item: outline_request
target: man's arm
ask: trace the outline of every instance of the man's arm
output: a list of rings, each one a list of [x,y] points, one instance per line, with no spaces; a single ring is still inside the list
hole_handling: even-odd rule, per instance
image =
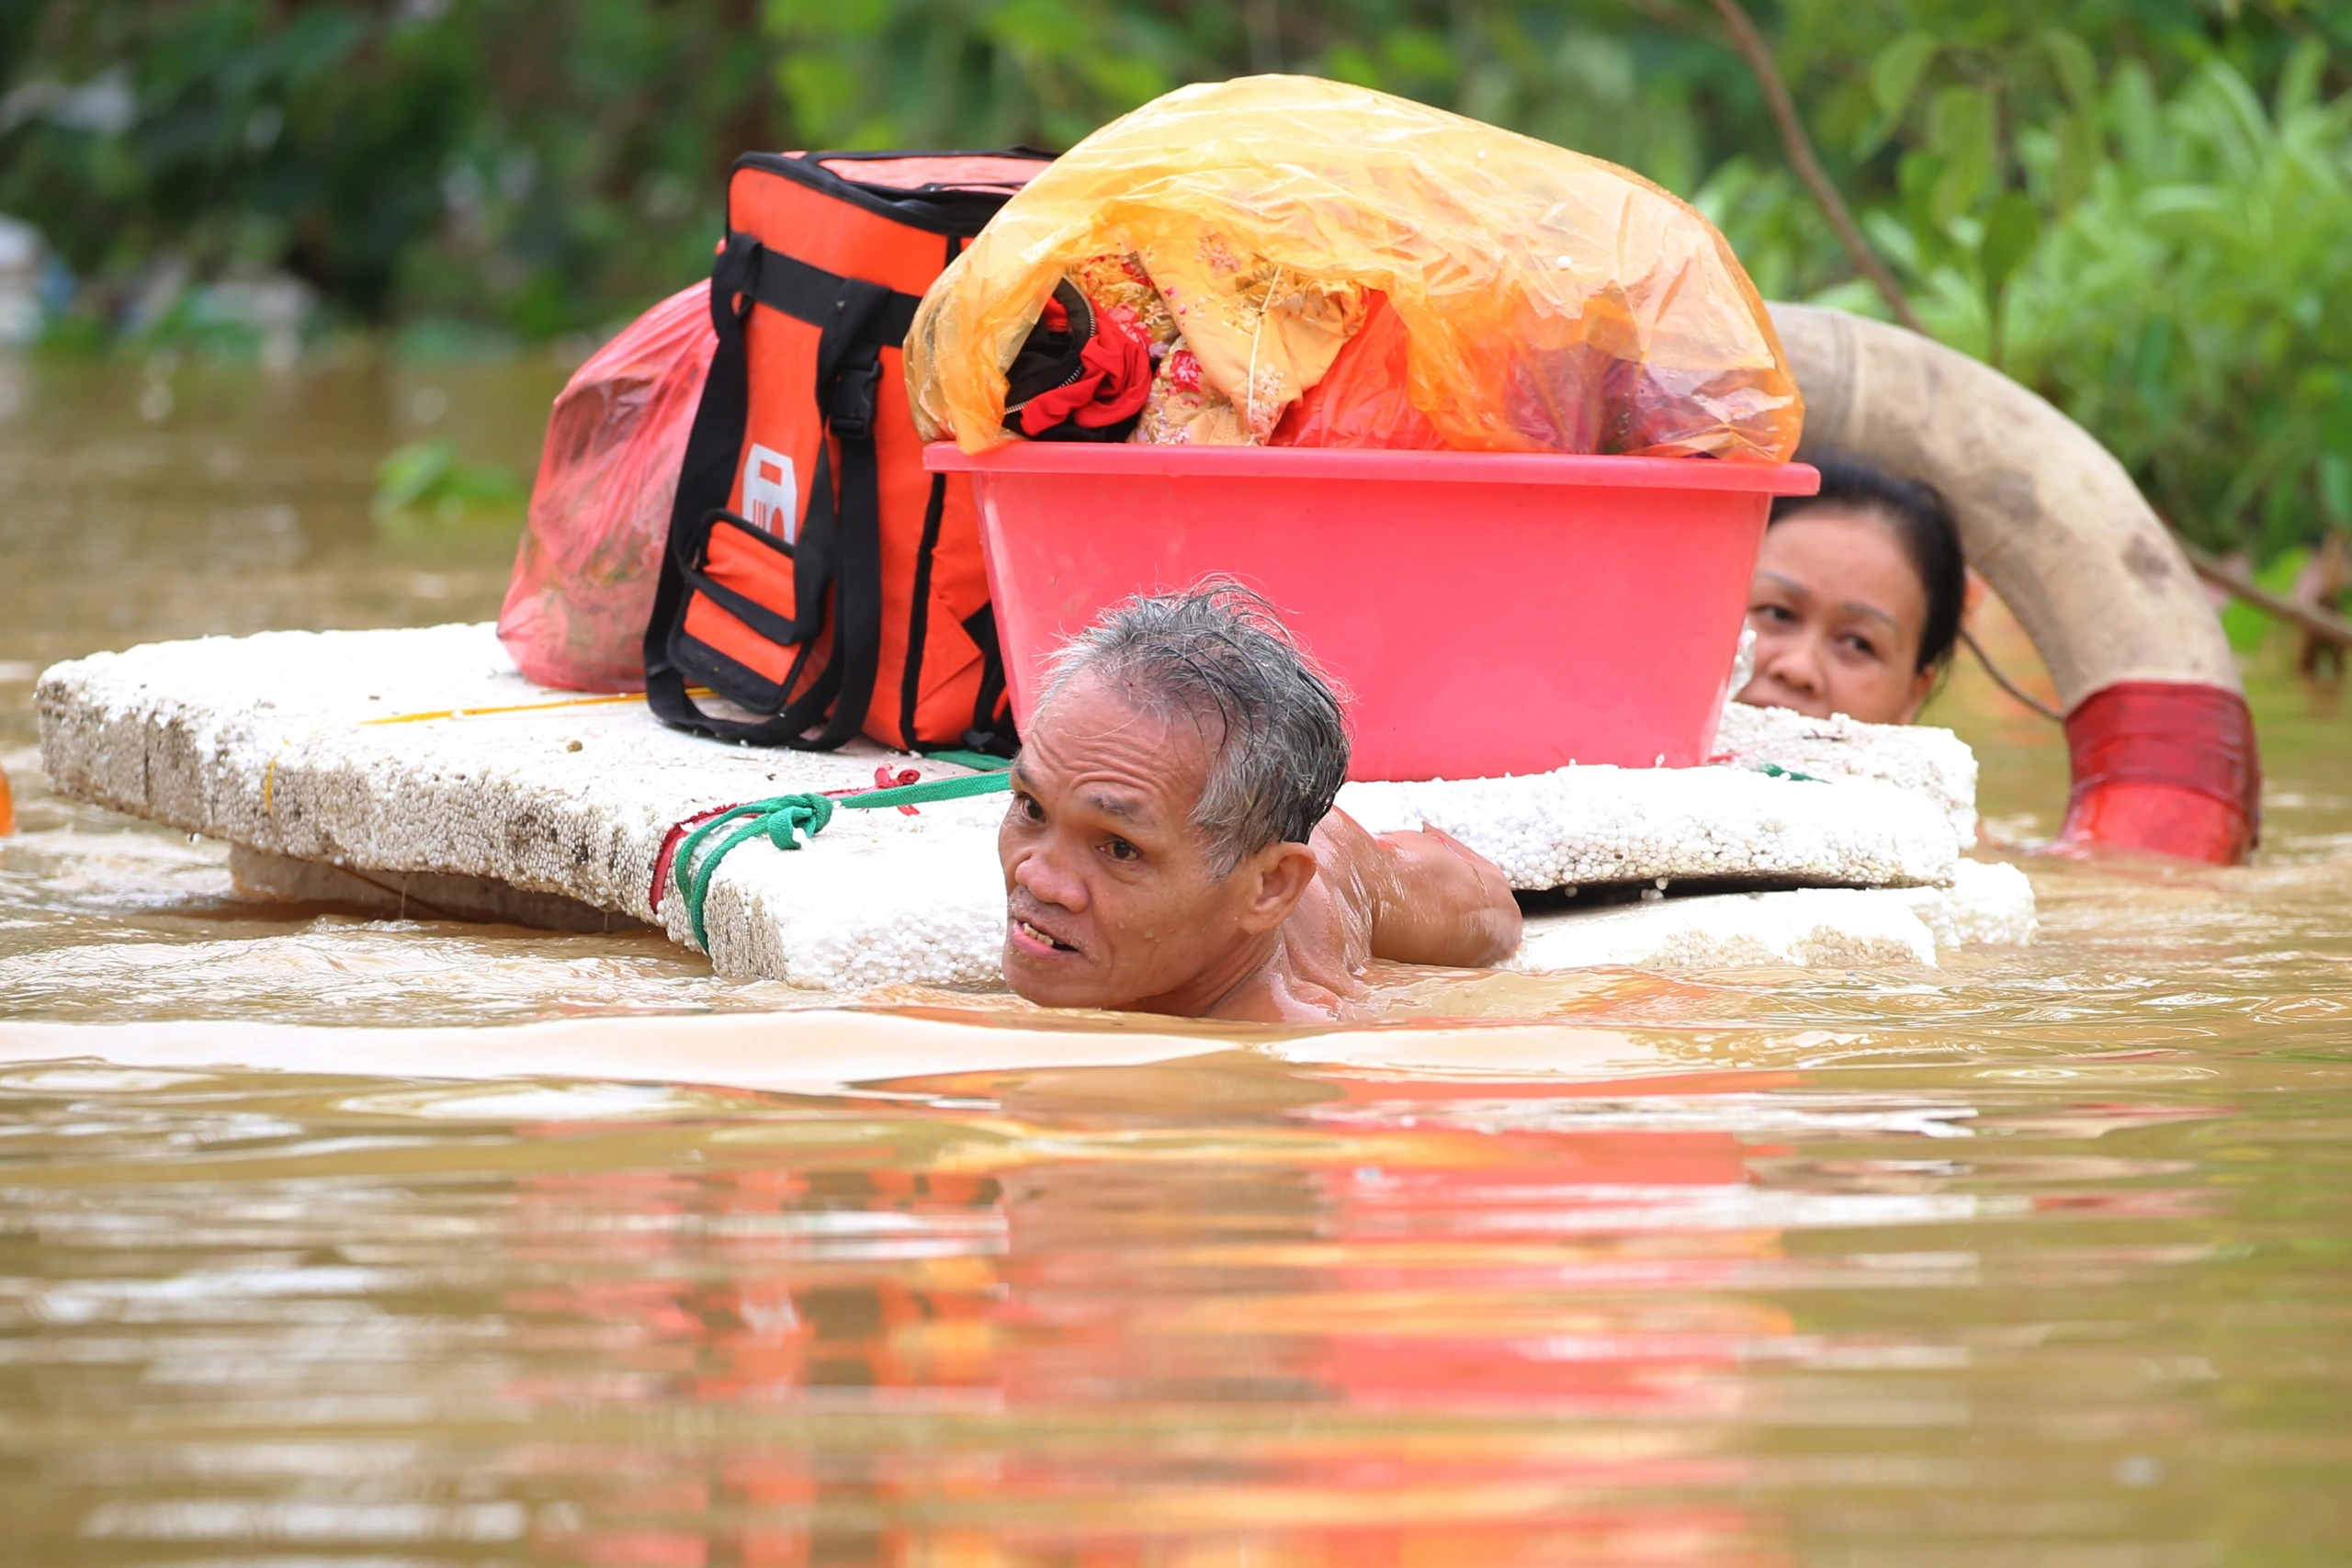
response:
[[[1370,957],[1389,961],[1460,967],[1483,967],[1500,963],[1518,949],[1522,917],[1499,868],[1447,834],[1432,828],[1374,837],[1336,808],[1318,828],[1316,837],[1322,878],[1336,893],[1343,889],[1362,899],[1363,916],[1368,917]]]

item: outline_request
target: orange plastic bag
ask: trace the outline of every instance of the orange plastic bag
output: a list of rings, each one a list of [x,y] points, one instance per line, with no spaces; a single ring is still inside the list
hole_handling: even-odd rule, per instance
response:
[[[1723,237],[1695,209],[1639,176],[1603,162],[1378,92],[1306,77],[1261,76],[1179,89],[1091,135],[1014,197],[927,293],[908,341],[908,381],[919,428],[977,453],[1013,437],[1002,427],[1005,371],[1057,281],[1125,264],[1155,285],[1192,359],[1164,356],[1209,388],[1178,423],[1144,438],[1266,443],[1365,329],[1371,295],[1384,294],[1404,340],[1402,393],[1442,446],[1455,449],[1696,455],[1781,462],[1795,450],[1804,406],[1761,300]],[[1422,444],[1414,423],[1328,398],[1317,426],[1326,445]],[[1389,395],[1365,362],[1349,367],[1357,395],[1375,402]],[[1393,361],[1394,344],[1360,360]]]
[[[596,692],[643,691],[642,647],[686,442],[716,346],[707,279],[655,305],[581,367],[554,403],[516,563],[498,624],[498,635],[526,677],[542,685]]]

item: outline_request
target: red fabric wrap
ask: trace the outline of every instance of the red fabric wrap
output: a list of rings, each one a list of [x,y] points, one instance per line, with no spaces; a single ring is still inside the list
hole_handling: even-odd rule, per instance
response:
[[[1448,445],[1429,417],[1412,403],[1407,392],[1410,340],[1401,319],[1380,290],[1366,290],[1363,325],[1341,348],[1324,377],[1288,410],[1268,444],[1274,446],[1444,450]]]
[[[2065,721],[2074,781],[2063,838],[2072,843],[2136,850],[2217,863],[2241,863],[2259,838],[2260,767],[2251,716],[2241,695],[2219,687],[2188,682],[2125,682],[2100,689],[2077,705]]]
[[[1069,419],[1084,428],[1111,425],[1140,412],[1149,393],[1153,372],[1145,341],[1119,310],[1095,308],[1096,332],[1080,352],[1083,373],[1069,385],[1037,395],[1023,407],[1020,420],[1023,433],[1034,437]]]

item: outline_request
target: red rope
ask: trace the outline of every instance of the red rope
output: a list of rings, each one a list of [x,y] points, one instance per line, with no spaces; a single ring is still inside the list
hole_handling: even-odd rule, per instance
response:
[[[676,847],[685,835],[700,823],[731,809],[740,803],[726,803],[712,807],[673,824],[664,836],[654,861],[650,890],[649,906],[658,919],[668,879],[671,863]]]

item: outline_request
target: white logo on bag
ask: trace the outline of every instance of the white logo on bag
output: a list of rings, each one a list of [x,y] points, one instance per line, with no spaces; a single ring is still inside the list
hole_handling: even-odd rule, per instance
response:
[[[755,443],[750,449],[742,474],[743,513],[753,525],[792,543],[797,531],[797,496],[795,465],[790,457]]]

